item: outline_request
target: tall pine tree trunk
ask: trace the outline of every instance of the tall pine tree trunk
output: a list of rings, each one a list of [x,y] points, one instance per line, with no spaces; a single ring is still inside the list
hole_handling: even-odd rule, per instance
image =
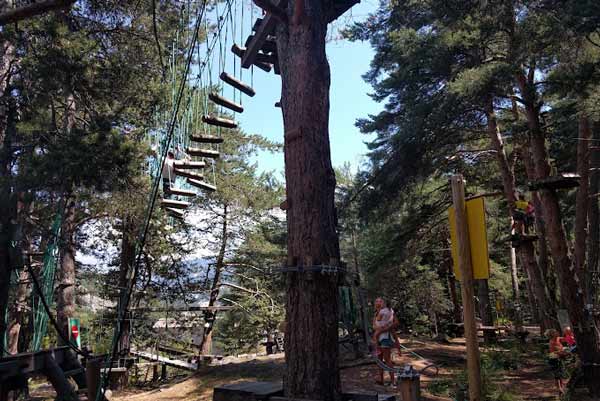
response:
[[[585,279],[586,287],[586,298],[588,304],[594,304],[594,296],[593,285],[597,276],[600,251],[600,210],[599,206],[600,178],[600,152],[595,150],[591,153],[590,162],[590,200],[588,208],[588,247],[586,269]],[[596,141],[600,139],[600,124],[597,123],[593,125],[593,139]]]
[[[11,271],[11,241],[13,221],[16,215],[16,204],[13,197],[11,164],[12,160],[12,144],[13,136],[9,129],[14,111],[13,101],[10,92],[10,81],[12,77],[11,69],[16,58],[15,49],[10,41],[2,40],[0,44],[0,158],[0,210],[3,210],[0,214],[0,318],[0,339],[3,339],[7,330],[7,326],[4,317],[7,311]]]
[[[545,189],[539,191],[542,207],[542,213],[546,226],[550,251],[557,272],[561,294],[561,299],[565,302],[578,344],[578,352],[582,362],[586,384],[593,396],[600,396],[600,332],[596,330],[592,316],[586,312],[585,305],[584,293],[567,245],[567,239],[562,220],[558,196],[554,190]],[[548,177],[551,171],[545,142],[545,134],[541,126],[539,114],[540,109],[536,102],[536,97],[534,83],[534,74],[530,72],[527,77],[518,74],[517,80],[524,102],[528,126],[530,133],[530,147],[537,180]]]
[[[224,265],[224,259],[228,244],[228,228],[229,208],[227,204],[223,204],[223,215],[221,227],[221,242],[218,254],[215,263],[215,270],[208,303],[209,308],[216,305],[220,293],[221,283],[221,276]],[[207,355],[211,353],[212,345],[212,334],[214,322],[216,318],[217,312],[209,310],[205,314],[205,318],[206,322],[204,328],[200,345],[200,355]]]
[[[282,81],[282,94],[281,101],[284,125],[284,148],[287,203],[288,267],[338,264],[340,255],[334,201],[335,177],[331,162],[329,136],[329,107],[330,71],[325,50],[325,42],[327,30],[327,13],[334,3],[330,0],[298,0],[288,2],[287,15],[294,15],[294,6],[298,6],[292,22],[278,24],[277,45]],[[302,272],[293,272],[287,274],[286,287],[287,292],[285,346],[287,368],[284,380],[285,396],[330,401],[339,399],[340,379],[338,368],[338,274],[314,274]]]
[[[74,316],[75,312],[76,280],[76,263],[75,258],[76,250],[74,241],[74,237],[76,226],[75,216],[76,212],[76,202],[74,194],[67,194],[65,197],[65,207],[63,223],[61,233],[61,240],[59,248],[60,256],[60,260],[59,283],[57,289],[57,322],[64,339],[68,339],[69,334],[68,319]],[[59,343],[63,339],[59,336]]]
[[[502,178],[504,194],[507,200],[509,215],[508,222],[512,228],[513,221],[512,217],[514,213],[517,196],[514,171],[509,162],[502,137],[498,127],[492,100],[489,100],[486,110],[487,118],[487,130],[492,146],[495,150]],[[517,249],[519,259],[529,278],[532,291],[535,297],[535,303],[539,308],[538,315],[542,318],[541,322],[542,330],[552,327],[552,320],[556,315],[553,305],[548,298],[545,291],[542,277],[535,256],[535,251],[531,242],[523,242]],[[518,285],[516,277],[513,277],[514,285]],[[517,297],[514,302],[520,302]],[[516,295],[519,290],[514,290]],[[516,272],[512,275],[516,276]]]
[[[129,277],[133,272],[135,261],[135,225],[130,216],[125,216],[122,220],[122,233],[120,257],[119,282],[118,285],[120,293],[119,302],[124,302],[126,292],[130,282]],[[123,318],[121,329],[121,335],[119,339],[118,354],[121,358],[128,356],[130,349],[130,333],[131,327],[130,314]]]

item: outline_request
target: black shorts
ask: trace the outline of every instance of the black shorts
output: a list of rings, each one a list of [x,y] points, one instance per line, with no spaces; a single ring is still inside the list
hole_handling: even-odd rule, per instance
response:
[[[553,372],[555,380],[556,379],[563,379],[565,376],[565,367],[564,360],[561,358],[549,358],[548,360]]]

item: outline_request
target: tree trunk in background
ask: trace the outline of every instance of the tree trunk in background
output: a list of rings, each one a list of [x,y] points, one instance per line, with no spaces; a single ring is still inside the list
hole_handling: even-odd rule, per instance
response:
[[[583,280],[585,276],[586,251],[589,199],[589,141],[591,138],[591,124],[588,117],[584,116],[579,116],[579,138],[577,146],[577,172],[580,177],[580,184],[577,190],[575,212],[576,212],[575,223],[574,262],[576,275]],[[585,285],[582,281],[581,286]]]
[[[458,323],[462,322],[462,318],[461,307],[458,299],[456,287],[456,280],[453,273],[453,267],[452,260],[451,256],[445,260],[447,260],[447,279],[450,296],[453,307],[453,313],[454,323]]]
[[[135,263],[136,252],[135,243],[135,231],[136,227],[130,216],[125,216],[122,220],[122,234],[120,258],[119,280],[118,285],[120,294],[119,301],[124,302],[128,286],[130,282],[129,278],[133,271]],[[128,357],[131,345],[130,340],[131,320],[130,322],[131,315],[127,314],[123,320],[121,330],[121,335],[119,339],[118,352],[119,357]]]
[[[18,276],[18,282],[14,301],[9,304],[9,319],[7,339],[7,350],[11,355],[25,350],[19,343],[22,326],[27,322],[27,316],[30,309],[28,302],[31,292],[31,288],[28,282],[30,278],[24,265]],[[29,232],[29,227],[26,226],[26,218],[30,212],[31,202],[25,202],[23,193],[19,193],[19,198],[17,201],[17,223],[18,229],[21,233],[21,241],[20,249],[30,251],[31,249],[31,244]],[[30,256],[27,260],[23,260],[24,263],[32,263]]]
[[[69,194],[65,196],[65,209],[59,249],[60,253],[60,259],[59,284],[57,288],[57,322],[65,341],[69,338],[68,318],[74,317],[75,311],[75,299],[76,269],[75,255],[76,251],[74,240],[76,225],[75,219],[76,205],[75,195]],[[59,337],[59,343],[63,343],[63,338]]]
[[[223,218],[221,228],[221,245],[216,259],[214,277],[212,282],[210,295],[208,303],[209,307],[215,306],[219,296],[221,284],[220,279],[222,271],[224,267],[224,260],[228,242],[228,205],[224,203],[223,210]],[[202,335],[202,338],[199,346],[200,350],[200,355],[207,355],[211,353],[212,347],[212,332],[215,318],[216,320],[217,311],[210,311],[205,312],[205,321],[206,321]]]
[[[319,0],[305,0],[302,2],[288,2],[287,14],[292,16],[295,3],[300,5],[301,15],[296,14],[295,23],[279,23],[277,31],[277,47],[282,80],[282,93],[281,102],[284,124],[284,148],[287,203],[288,267],[339,264],[340,255],[334,199],[335,177],[331,162],[329,136],[329,105],[330,71],[325,50],[327,27],[327,12],[334,2]],[[340,379],[338,368],[338,274],[287,273],[286,287],[287,291],[285,345],[287,370],[284,377],[285,395],[289,397],[331,401],[339,399]]]
[[[598,192],[600,192],[600,154],[599,150],[595,150],[591,152],[590,161],[590,198],[588,210],[588,244],[587,263],[585,275],[586,293],[586,302],[589,304],[594,304],[594,283],[597,278],[598,264],[600,252],[600,213]],[[594,144],[600,139],[600,124],[596,123],[593,127],[593,132]]]
[[[478,304],[479,308],[479,312],[482,322],[484,326],[494,326],[492,306],[490,301],[488,280],[476,280],[477,286],[477,291],[479,300]],[[484,331],[484,338],[485,342],[489,344],[496,340],[496,336],[494,332],[488,331]]]
[[[594,397],[600,396],[600,333],[595,328],[592,315],[586,313],[584,294],[573,262],[567,244],[567,237],[563,226],[558,196],[554,190],[543,189],[539,191],[542,207],[542,215],[546,225],[551,255],[555,265],[560,285],[561,299],[565,302],[578,344],[578,353],[581,358],[586,385]],[[550,175],[550,168],[545,141],[545,134],[541,127],[534,83],[534,75],[531,70],[527,77],[520,75],[516,77],[524,103],[530,136],[530,147],[536,174],[536,179],[543,179]]]
[[[491,98],[486,106],[487,128],[487,133],[493,148],[496,152],[497,159],[502,178],[504,195],[507,201],[508,207],[508,230],[512,235],[513,218],[517,196],[514,172],[506,153],[502,136],[498,127],[492,99]],[[520,304],[518,285],[518,281],[515,251],[511,246],[510,250],[511,262],[511,273],[516,313],[516,327],[519,331],[522,325],[520,309]],[[535,263],[535,258],[529,261],[529,252],[521,246],[518,250],[522,263],[531,266]]]
[[[0,210],[3,210],[0,214],[0,316],[4,317],[7,312],[11,270],[11,258],[10,253],[11,245],[12,221],[16,214],[16,205],[12,195],[13,193],[11,177],[12,143],[12,137],[8,128],[11,123],[14,106],[9,88],[9,84],[12,77],[11,69],[16,58],[14,46],[8,41],[2,40],[0,44],[0,77],[3,77],[0,81]],[[0,340],[4,338],[7,328],[5,318],[0,318]],[[4,354],[3,343],[1,349],[1,354]]]
[[[542,205],[539,194],[533,191],[532,196],[533,203],[536,211],[535,216],[536,233],[539,237],[537,242],[538,248],[538,253],[537,264],[543,281],[542,282],[550,304],[554,307],[553,317],[554,323],[552,327],[560,329],[556,315],[556,311],[558,307],[557,300],[557,289],[554,269],[550,264],[547,241],[546,227],[542,212]],[[528,149],[525,148],[521,150],[521,155],[526,171],[527,176],[530,181],[535,181],[535,169],[531,155]]]

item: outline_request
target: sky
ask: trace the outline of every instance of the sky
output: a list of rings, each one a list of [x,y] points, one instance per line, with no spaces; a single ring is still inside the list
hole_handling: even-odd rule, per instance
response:
[[[367,71],[374,54],[368,42],[351,42],[343,40],[329,41],[326,48],[331,70],[330,111],[330,134],[332,162],[334,166],[340,166],[346,162],[350,163],[355,171],[367,150],[363,141],[368,140],[368,136],[361,134],[355,126],[356,119],[377,113],[383,106],[374,102],[368,95],[373,89],[361,78]],[[243,113],[235,115],[245,133],[260,134],[274,141],[283,142],[283,126],[281,110],[273,106],[280,98],[281,85],[280,78],[272,72],[267,73],[255,67],[252,78],[248,69],[243,71],[243,81],[251,83],[256,92],[255,97],[242,96],[242,102],[245,109]],[[264,171],[274,170],[282,173],[284,167],[283,154],[261,153],[257,158],[259,168]],[[375,0],[363,0],[342,17],[341,21],[349,21],[351,16],[356,21],[363,19],[366,15],[375,10]]]

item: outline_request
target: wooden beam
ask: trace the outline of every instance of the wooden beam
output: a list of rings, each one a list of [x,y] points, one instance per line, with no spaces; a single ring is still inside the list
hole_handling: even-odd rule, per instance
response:
[[[165,208],[185,209],[190,206],[190,203],[185,201],[181,201],[168,199],[162,199],[161,202],[161,206]]]
[[[220,155],[218,151],[209,149],[205,149],[188,147],[186,151],[189,155],[194,156],[210,158],[219,158]]]
[[[253,0],[254,3],[259,7],[264,10],[267,14],[264,19],[266,20],[267,16],[270,15],[274,18],[281,22],[285,24],[287,23],[287,15],[284,9],[278,5],[282,2],[279,0]]]
[[[210,115],[205,115],[202,117],[202,121],[210,125],[217,126],[225,128],[234,129],[238,126],[236,122],[232,120],[224,118],[214,116]]]
[[[174,195],[183,196],[194,197],[197,195],[196,192],[189,190],[182,189],[180,188],[172,187],[169,189],[169,193]]]
[[[202,189],[207,190],[211,192],[216,191],[216,186],[213,185],[203,181],[188,178],[187,181],[188,184],[195,186]]]
[[[240,113],[244,111],[243,107],[239,104],[232,101],[214,92],[209,94],[209,99],[218,105],[225,107],[233,111],[238,112]]]
[[[262,20],[262,21],[255,31],[252,40],[248,43],[247,48],[242,58],[242,67],[249,68],[254,62],[259,51],[262,47],[264,42],[267,38],[267,36],[273,32],[277,23],[276,17],[271,13],[267,13]],[[282,1],[280,0],[274,0],[273,5],[278,7]]]
[[[222,137],[209,135],[203,135],[199,134],[201,135],[191,135],[190,138],[191,141],[202,143],[219,144],[224,142],[224,140]]]
[[[48,1],[34,2],[23,7],[19,7],[0,13],[0,25],[4,25],[10,23],[31,18],[35,16],[43,14],[50,11],[57,10],[70,7],[76,0],[46,0]]]
[[[220,79],[232,86],[251,97],[255,96],[255,92],[253,88],[223,71],[220,75]]]
[[[471,262],[470,242],[467,221],[464,187],[464,180],[462,175],[454,175],[451,179],[451,183],[455,220],[458,255],[458,263],[461,274],[461,286],[464,317],[464,323],[467,354],[467,370],[469,393],[470,401],[480,401],[482,388],[480,366],[480,359],[475,319],[474,288],[473,270]]]
[[[204,161],[175,161],[173,164],[176,170],[177,169],[201,169],[205,167],[206,165]]]
[[[232,46],[231,51],[237,56],[241,58],[243,58],[243,57],[246,50],[247,49],[239,47],[235,42]],[[254,63],[254,65],[266,72],[270,72],[271,70],[271,65],[267,63],[256,60]]]
[[[175,174],[179,176],[189,178],[202,180],[205,177],[201,174],[200,174],[184,170],[181,170],[175,169]]]

